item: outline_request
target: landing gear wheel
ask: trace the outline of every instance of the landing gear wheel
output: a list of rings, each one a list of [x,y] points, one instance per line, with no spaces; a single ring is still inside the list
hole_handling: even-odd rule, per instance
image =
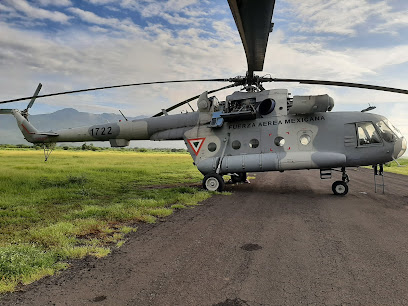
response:
[[[336,195],[344,196],[345,195],[348,193],[348,187],[347,183],[346,183],[342,181],[337,181],[333,183],[332,188],[333,193]]]
[[[238,173],[238,175],[231,175],[231,182],[234,183],[245,182],[247,179],[247,173],[243,172],[245,173]]]
[[[225,187],[225,183],[221,175],[214,173],[210,173],[206,175],[205,174],[203,181],[203,188],[210,191],[217,191],[221,192],[224,188]]]

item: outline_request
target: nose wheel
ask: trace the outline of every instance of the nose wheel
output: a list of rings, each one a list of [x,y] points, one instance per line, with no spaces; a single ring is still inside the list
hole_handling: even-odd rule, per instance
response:
[[[345,196],[348,192],[348,186],[346,182],[341,181],[337,181],[332,184],[332,190],[335,195]]]
[[[346,184],[350,181],[348,176],[346,173],[345,167],[342,167],[341,172],[342,170],[342,181],[335,181],[332,185],[332,190],[335,195],[343,196],[347,194],[348,192],[348,184]]]

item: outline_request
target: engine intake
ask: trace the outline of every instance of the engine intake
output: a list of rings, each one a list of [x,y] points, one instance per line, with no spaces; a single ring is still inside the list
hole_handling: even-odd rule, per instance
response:
[[[273,111],[275,107],[276,103],[273,99],[268,98],[268,99],[263,100],[259,105],[258,108],[258,112],[263,116],[267,115]]]

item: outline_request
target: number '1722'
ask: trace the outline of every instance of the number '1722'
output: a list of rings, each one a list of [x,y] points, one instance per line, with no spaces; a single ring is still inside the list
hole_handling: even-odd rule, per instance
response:
[[[97,136],[112,135],[112,127],[102,127],[100,128],[92,128],[90,131],[92,136]]]

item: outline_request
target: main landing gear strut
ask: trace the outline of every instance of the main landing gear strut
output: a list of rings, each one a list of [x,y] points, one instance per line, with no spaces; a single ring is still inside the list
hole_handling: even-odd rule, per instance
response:
[[[335,181],[332,185],[332,190],[335,195],[345,196],[348,192],[348,182],[350,181],[348,175],[347,176],[345,167],[343,167],[341,168],[342,176],[342,180],[340,181]]]

